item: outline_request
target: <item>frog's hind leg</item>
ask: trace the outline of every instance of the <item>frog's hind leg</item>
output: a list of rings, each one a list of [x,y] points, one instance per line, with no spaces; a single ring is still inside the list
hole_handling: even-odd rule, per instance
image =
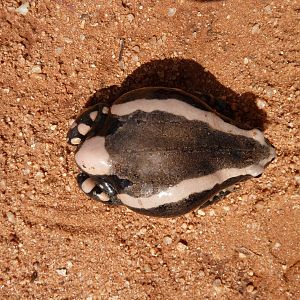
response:
[[[225,189],[220,191],[220,192],[216,194],[206,202],[198,208],[200,208],[201,209],[217,203],[221,201],[222,200],[234,190],[234,187],[229,187]]]
[[[115,195],[110,191],[112,190],[108,189],[106,183],[101,180],[90,177],[88,174],[82,172],[78,174],[77,178],[77,182],[82,191],[89,197],[97,201],[99,201],[103,202],[107,204],[118,204]]]
[[[84,112],[79,115],[73,123],[67,135],[67,139],[69,144],[74,145],[78,145],[82,143],[86,138],[97,126],[101,125],[101,121],[105,119],[106,116],[110,109],[103,104],[104,103],[100,103],[88,108]]]

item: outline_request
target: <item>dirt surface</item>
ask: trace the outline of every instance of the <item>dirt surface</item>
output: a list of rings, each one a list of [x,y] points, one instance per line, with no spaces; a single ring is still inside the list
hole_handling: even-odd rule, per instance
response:
[[[180,0],[176,1],[132,0],[81,1],[57,0],[30,1],[21,7],[22,1],[2,0],[0,6],[0,45],[1,49],[0,96],[1,173],[0,184],[1,207],[0,240],[0,299],[299,299],[299,283],[300,269],[299,236],[300,134],[299,21],[300,5],[297,0],[261,1],[257,0],[199,1]],[[123,207],[110,208],[86,198],[77,186],[75,179],[78,170],[74,162],[74,149],[66,144],[66,133],[73,118],[89,103],[100,101],[112,101],[123,92],[139,87],[153,85],[178,87],[188,91],[200,91],[218,97],[229,105],[231,117],[241,126],[261,128],[277,150],[277,157],[260,178],[241,183],[229,196],[214,205],[174,219],[157,219],[136,214]]]

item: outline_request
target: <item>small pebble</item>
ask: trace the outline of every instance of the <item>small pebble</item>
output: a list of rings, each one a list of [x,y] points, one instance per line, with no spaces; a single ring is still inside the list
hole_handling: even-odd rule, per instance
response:
[[[147,263],[144,267],[144,271],[147,273],[151,272],[152,270],[150,265],[148,264]]]
[[[36,171],[35,178],[37,179],[41,179],[45,176],[43,172],[38,171],[37,173]]]
[[[300,176],[296,176],[294,177],[297,184],[298,185],[300,185]]]
[[[132,58],[133,63],[134,62],[138,62],[139,61],[139,57],[137,55],[133,55]]]
[[[205,216],[205,212],[203,210],[199,209],[197,212],[197,215],[200,216]]]
[[[260,32],[260,25],[258,24],[256,24],[252,27],[251,32],[252,34],[256,34]]]
[[[205,276],[205,272],[202,270],[201,269],[198,273],[199,278],[200,277],[204,277]]]
[[[244,59],[244,63],[246,66],[249,62],[249,60],[246,56]]]
[[[63,38],[63,39],[67,44],[71,44],[73,41],[73,40],[67,37]]]
[[[66,268],[68,269],[72,268],[73,264],[71,261],[67,261],[67,265]]]
[[[132,50],[137,53],[140,51],[140,47],[137,45],[133,47]]]
[[[230,207],[228,206],[224,206],[223,209],[225,212],[229,212],[230,211]]]
[[[26,15],[28,13],[29,9],[29,2],[25,2],[16,9],[16,12],[22,15]]]
[[[176,247],[179,252],[183,252],[186,251],[187,247],[187,245],[183,244],[185,243],[179,242]]]
[[[256,203],[255,206],[256,209],[260,210],[264,209],[264,205],[262,201],[260,201]]]
[[[66,276],[67,274],[67,269],[63,268],[59,268],[61,269],[57,269],[56,271],[58,275],[62,276]]]
[[[212,216],[216,216],[216,214],[214,210],[213,209],[209,211],[209,216],[214,217]]]
[[[144,227],[140,229],[137,233],[137,235],[143,235],[147,233],[147,228]]]
[[[271,87],[267,87],[265,90],[265,92],[267,96],[267,97],[272,98],[275,93],[275,90]]]
[[[265,108],[267,104],[266,101],[262,100],[263,99],[258,99],[256,102],[257,105],[259,109],[261,109]]]
[[[253,292],[254,288],[255,287],[251,284],[248,284],[246,288],[246,291],[249,293]]]
[[[212,285],[216,292],[220,292],[222,289],[222,283],[220,279],[215,279]]]
[[[173,17],[174,16],[176,12],[176,8],[169,8],[168,11],[168,15],[169,17]]]
[[[281,247],[281,243],[277,242],[276,242],[273,247],[274,250],[276,250],[280,248]]]
[[[5,180],[1,180],[0,183],[0,188],[1,190],[5,190],[6,188],[6,181]]]
[[[265,7],[264,10],[267,14],[271,14],[272,12],[272,7],[273,6],[269,5]]]
[[[15,223],[15,216],[12,212],[8,211],[10,212],[7,212],[6,216],[7,215],[8,222],[9,221],[11,223]]]
[[[172,238],[169,236],[165,236],[163,239],[163,241],[165,245],[169,245],[172,244]]]
[[[35,65],[37,66],[33,66],[31,70],[33,74],[34,73],[37,74],[42,73],[42,70],[40,65]]]
[[[241,252],[238,253],[240,254],[238,254],[240,259],[244,259],[248,256],[247,255]]]
[[[128,14],[127,16],[127,20],[131,23],[134,19],[134,15],[132,14]]]
[[[185,230],[186,230],[188,226],[187,223],[183,223],[181,226],[182,229]]]
[[[55,50],[55,54],[58,55],[60,55],[63,51],[63,47],[57,47]]]

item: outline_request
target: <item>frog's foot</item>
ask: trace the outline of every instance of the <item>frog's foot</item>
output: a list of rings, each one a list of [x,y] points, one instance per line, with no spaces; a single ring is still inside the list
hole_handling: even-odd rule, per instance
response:
[[[216,194],[206,202],[199,207],[201,209],[205,208],[209,206],[217,203],[222,200],[228,195],[236,188],[232,187],[229,187],[223,190],[222,190]]]
[[[96,129],[97,126],[101,126],[103,122],[101,122],[106,116],[110,109],[103,104],[104,103],[100,103],[86,109],[83,113],[79,115],[73,123],[67,135],[67,140],[69,144],[73,145],[77,145],[81,144],[92,131]]]
[[[110,195],[105,192],[105,186],[104,186],[96,180],[92,178],[88,175],[85,173],[79,173],[77,177],[77,181],[79,186],[84,193],[89,197],[97,201],[105,202],[105,203],[109,204],[113,204],[113,200]]]

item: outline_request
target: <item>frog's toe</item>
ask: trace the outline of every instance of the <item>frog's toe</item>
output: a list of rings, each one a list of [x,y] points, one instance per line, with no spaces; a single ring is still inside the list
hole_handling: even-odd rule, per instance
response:
[[[67,135],[67,140],[69,144],[74,145],[78,145],[82,143],[91,132],[93,130],[99,125],[101,125],[101,120],[104,119],[109,109],[102,104],[98,104],[87,109],[78,117],[76,119],[73,123]]]
[[[95,200],[105,202],[109,204],[111,200],[108,194],[106,194],[100,186],[101,186],[98,182],[85,173],[79,173],[77,177],[77,181],[79,186],[84,193],[89,197]]]

